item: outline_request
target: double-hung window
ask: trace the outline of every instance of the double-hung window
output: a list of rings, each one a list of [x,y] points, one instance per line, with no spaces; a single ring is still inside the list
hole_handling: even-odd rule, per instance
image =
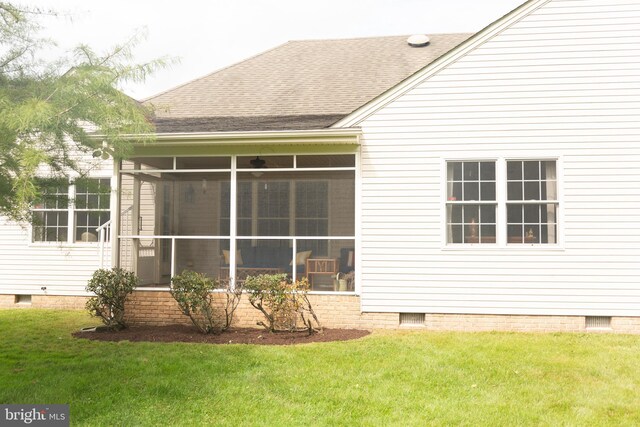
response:
[[[499,159],[497,160],[479,160],[447,161],[446,166],[446,238],[447,244],[554,244],[558,242],[558,209],[556,160],[521,160]]]
[[[552,244],[557,243],[557,213],[558,207],[557,192],[556,161],[520,160],[506,161],[507,171],[507,243],[531,243]]]
[[[96,229],[110,219],[110,184],[108,178],[97,179],[89,178],[83,178],[70,183],[69,181],[57,179],[43,180],[42,193],[39,199],[32,208],[32,242],[92,242],[98,240],[98,233]]]
[[[496,166],[495,161],[459,161],[447,163],[447,243],[479,243],[483,244],[496,242],[496,216],[497,212],[496,189]]]
[[[41,186],[42,190],[39,198],[32,209],[32,234],[34,242],[65,242],[68,240],[69,206],[69,183],[65,180],[52,179],[43,181]]]
[[[94,241],[97,237],[96,228],[110,220],[110,179],[84,179],[76,181],[75,189],[75,203],[74,207],[75,213],[75,241]]]

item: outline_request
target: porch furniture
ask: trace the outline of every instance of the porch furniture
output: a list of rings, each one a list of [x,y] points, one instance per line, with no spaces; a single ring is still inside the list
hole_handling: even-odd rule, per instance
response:
[[[315,280],[319,277],[328,277],[328,281],[333,287],[333,280],[338,270],[338,258],[325,258],[321,259],[317,258],[308,258],[306,261],[306,275],[310,283],[311,289],[314,289]]]

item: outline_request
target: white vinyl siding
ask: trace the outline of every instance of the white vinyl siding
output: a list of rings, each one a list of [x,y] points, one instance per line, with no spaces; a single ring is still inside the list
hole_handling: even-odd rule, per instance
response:
[[[0,216],[0,294],[10,294],[87,295],[85,287],[93,272],[100,267],[99,243],[73,242],[33,242],[31,224],[18,224]],[[111,176],[113,170],[111,161],[97,161],[89,157],[80,160],[80,164],[92,172],[90,176],[101,177]],[[106,243],[105,248],[104,266],[110,266],[110,244]],[[47,174],[43,167],[42,174]],[[111,197],[116,197],[112,192]]]
[[[616,316],[640,316],[640,85],[640,0],[587,0],[581,1],[553,0],[423,81],[362,122],[362,310],[367,312],[464,313]],[[525,160],[557,159],[558,245],[480,245],[452,249],[444,243],[446,159],[499,159]],[[505,176],[497,178],[498,186],[507,184]]]

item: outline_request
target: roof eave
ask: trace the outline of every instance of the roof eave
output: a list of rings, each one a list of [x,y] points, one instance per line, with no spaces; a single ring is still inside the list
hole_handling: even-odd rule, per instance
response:
[[[150,136],[153,140],[152,144],[165,145],[183,144],[196,145],[205,145],[209,144],[222,145],[249,145],[258,143],[265,144],[345,144],[358,145],[362,131],[359,127],[345,127],[337,129],[330,128],[315,130],[283,131],[259,131],[237,132],[204,132],[182,133],[161,133],[149,135],[124,135],[130,139],[145,139]],[[135,145],[143,145],[146,143],[140,142]]]

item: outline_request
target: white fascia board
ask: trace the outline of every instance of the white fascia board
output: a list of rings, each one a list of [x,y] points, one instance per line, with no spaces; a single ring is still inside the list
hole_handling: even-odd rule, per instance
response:
[[[336,129],[331,128],[315,130],[285,131],[262,131],[240,132],[205,132],[183,133],[159,133],[153,135],[153,144],[168,145],[187,142],[191,144],[228,144],[232,145],[261,143],[284,144],[347,144],[358,145],[362,129],[349,127]],[[148,135],[124,135],[128,138],[133,139]]]
[[[515,9],[486,27],[462,43],[432,62],[424,68],[376,97],[330,127],[333,128],[352,128],[385,106],[414,88],[424,80],[467,54],[474,49],[492,38],[513,24],[552,0],[530,0]]]

